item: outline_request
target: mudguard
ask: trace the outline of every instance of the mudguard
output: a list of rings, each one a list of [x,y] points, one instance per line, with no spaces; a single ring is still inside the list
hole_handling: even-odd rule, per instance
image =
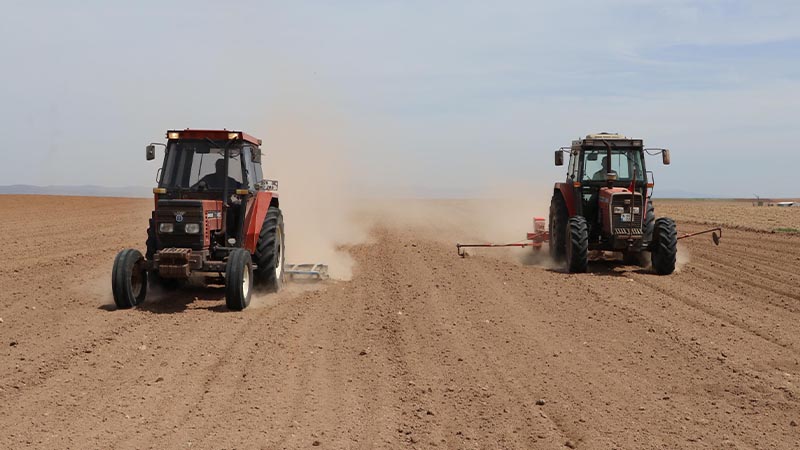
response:
[[[260,191],[250,198],[250,204],[245,219],[245,227],[244,248],[254,254],[262,226],[268,210],[271,205],[277,206],[278,195],[277,192]]]
[[[554,188],[554,192],[561,192],[567,208],[569,217],[574,217],[578,213],[576,204],[575,200],[574,189],[572,183],[560,182],[562,183],[556,183]]]

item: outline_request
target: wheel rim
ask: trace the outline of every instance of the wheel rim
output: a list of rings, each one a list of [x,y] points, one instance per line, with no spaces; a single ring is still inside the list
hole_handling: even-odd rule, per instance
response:
[[[275,267],[275,271],[276,279],[281,280],[281,275],[283,271],[283,264],[282,247],[283,249],[282,237],[283,233],[281,228],[278,228],[277,232],[276,245],[276,254],[277,262]]]
[[[246,267],[243,274],[242,279],[242,288],[243,298],[247,298],[250,288],[250,272],[249,267]]]

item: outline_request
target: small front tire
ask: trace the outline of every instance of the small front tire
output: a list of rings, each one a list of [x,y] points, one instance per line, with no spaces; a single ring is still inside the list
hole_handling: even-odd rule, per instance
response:
[[[145,265],[145,259],[139,251],[134,249],[125,249],[118,253],[115,259],[112,271],[112,291],[115,304],[120,309],[128,309],[142,304],[145,300],[147,292],[148,282],[148,275]]]
[[[249,306],[253,284],[253,272],[251,256],[249,252],[244,249],[238,248],[233,250],[229,253],[226,268],[226,306],[231,310],[236,311],[240,311]]]

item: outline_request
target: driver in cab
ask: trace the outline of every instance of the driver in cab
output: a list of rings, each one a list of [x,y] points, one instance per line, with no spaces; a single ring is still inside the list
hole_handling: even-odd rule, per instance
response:
[[[204,186],[208,189],[223,189],[227,180],[229,189],[239,189],[241,184],[233,178],[225,175],[225,159],[218,159],[215,163],[215,172],[205,176],[198,182],[198,186]]]
[[[602,164],[601,169],[596,172],[595,173],[592,178],[592,181],[602,181],[606,180],[606,172],[608,160],[607,156],[602,157]],[[617,172],[611,168],[610,172],[616,176]]]

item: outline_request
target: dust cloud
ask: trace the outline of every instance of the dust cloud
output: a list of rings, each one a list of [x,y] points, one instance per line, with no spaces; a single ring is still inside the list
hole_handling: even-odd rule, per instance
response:
[[[353,212],[357,204],[357,179],[352,172],[348,157],[353,154],[344,146],[347,140],[342,137],[336,127],[337,121],[320,113],[312,114],[295,111],[272,122],[264,147],[265,177],[279,180],[280,206],[284,215],[287,263],[328,263],[331,278],[346,280],[352,276],[353,260],[342,247],[365,241],[369,228],[355,220]]]
[[[409,186],[386,185],[377,187],[359,163],[361,128],[347,122],[348,114],[334,110],[329,93],[306,88],[292,91],[291,97],[274,99],[273,112],[263,119],[264,177],[279,180],[280,206],[284,215],[286,238],[286,257],[288,263],[323,263],[328,265],[331,278],[345,281],[351,278],[354,263],[346,247],[368,241],[374,227],[397,227],[418,231],[427,239],[441,240],[454,246],[457,241],[506,242],[522,241],[532,228],[534,215],[546,217],[553,185],[493,179],[484,179],[476,181],[483,188],[479,199],[419,199],[420,193]],[[384,190],[392,195],[373,194],[366,186]],[[299,82],[287,79],[287,85]],[[386,164],[392,164],[388,154]]]
[[[352,275],[353,260],[343,247],[365,241],[368,236],[369,226],[356,220],[353,212],[357,205],[358,177],[353,170],[356,151],[352,146],[351,134],[342,119],[343,115],[323,107],[328,103],[312,97],[322,97],[306,91],[306,98],[298,96],[278,101],[273,115],[265,120],[268,126],[264,134],[263,155],[264,177],[279,181],[280,208],[283,212],[286,237],[286,262],[294,264],[309,263],[328,264],[331,279],[349,280]]]
[[[547,217],[550,199],[547,186],[538,186],[533,183],[510,183],[506,181],[491,182],[484,180],[489,186],[479,198],[465,199],[396,198],[392,199],[369,200],[362,203],[362,208],[358,211],[359,221],[370,228],[375,226],[401,228],[419,233],[422,238],[435,240],[453,245],[455,255],[455,243],[508,243],[525,241],[527,231],[533,231],[533,217]],[[469,249],[468,254],[487,254],[512,260],[523,264],[550,265],[546,250],[534,256],[531,248],[509,248],[505,249]]]
[[[348,123],[348,114],[334,109],[329,93],[317,91],[304,83],[303,89],[292,89],[287,98],[276,98],[269,115],[263,118],[264,177],[279,181],[280,204],[284,215],[286,238],[286,259],[288,263],[323,263],[328,265],[331,278],[345,280],[351,279],[354,262],[347,250],[349,246],[369,241],[371,231],[376,227],[399,228],[420,233],[422,238],[438,240],[452,245],[455,254],[455,242],[522,242],[533,227],[533,216],[547,217],[553,184],[532,180],[513,181],[489,177],[473,181],[479,194],[474,199],[442,199],[418,198],[421,194],[408,186],[382,186],[391,196],[376,195],[364,186],[374,186],[374,180],[358,161],[365,151],[360,137],[364,132],[360,124]],[[531,263],[529,248],[492,253],[509,256],[519,263]],[[287,86],[302,82],[287,79]]]
[[[390,186],[395,196],[386,198],[373,198],[359,189],[367,183],[354,168],[355,150],[347,147],[347,137],[335,119],[317,112],[312,115],[286,115],[270,124],[273,131],[265,141],[265,177],[279,179],[281,209],[284,213],[287,263],[328,263],[331,278],[347,281],[352,275],[353,261],[347,250],[348,246],[368,241],[373,227],[397,227],[420,232],[426,238],[451,243],[472,241],[485,242],[514,242],[524,240],[527,232],[532,230],[534,216],[547,217],[551,188],[531,183],[483,180],[487,188],[479,199],[447,199],[413,198],[416,194],[409,189],[406,197],[402,186]],[[521,252],[504,252],[522,263],[530,263],[531,248]]]

